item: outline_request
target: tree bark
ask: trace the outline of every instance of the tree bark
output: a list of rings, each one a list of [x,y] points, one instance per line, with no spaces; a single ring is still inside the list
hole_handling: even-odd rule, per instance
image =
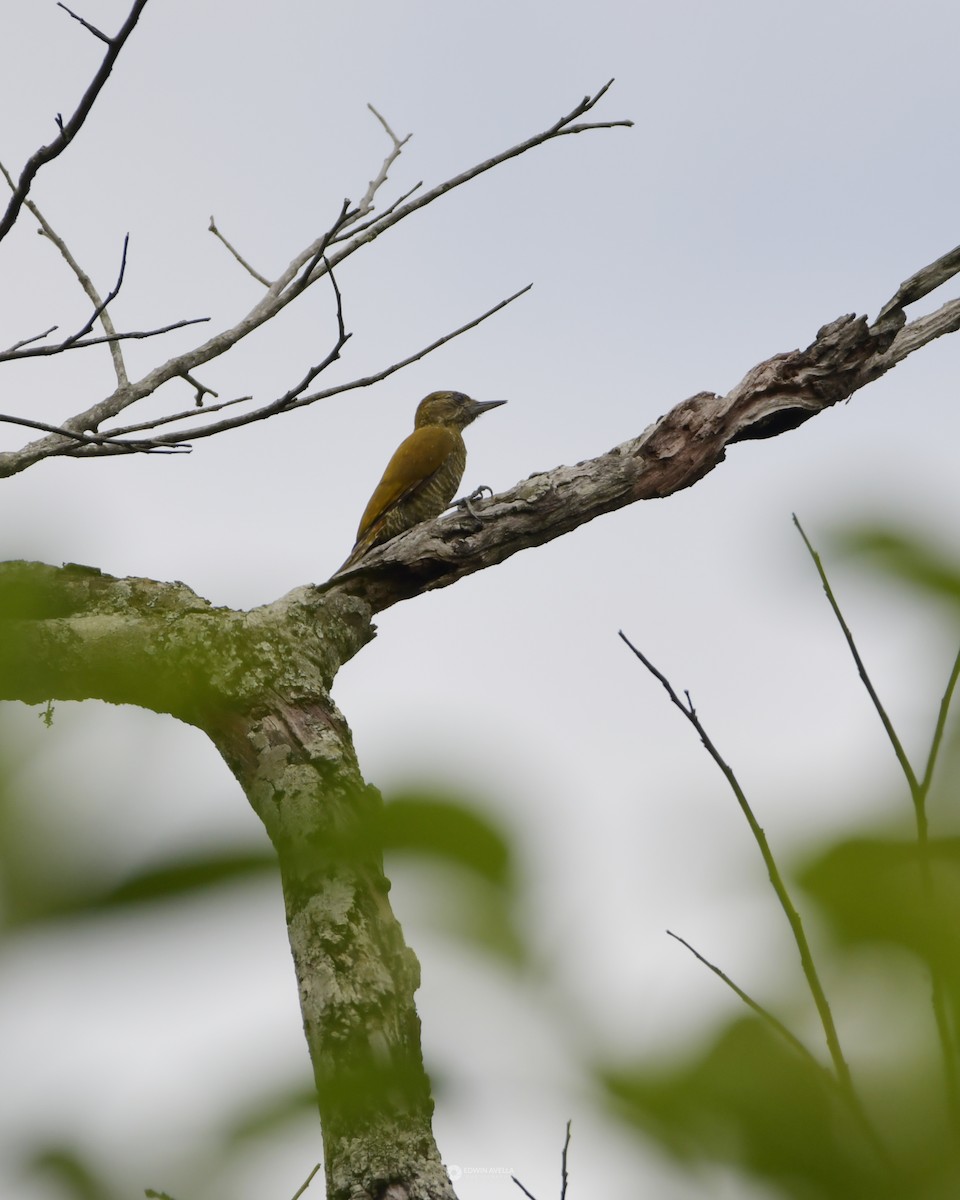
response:
[[[329,695],[338,667],[373,636],[369,607],[354,598],[324,596],[315,588],[301,588],[274,603],[245,613],[215,608],[182,585],[106,576],[91,568],[8,562],[0,570],[0,699],[97,698],[171,714],[207,732],[237,779],[276,847],[281,869],[289,940],[295,966],[304,1026],[318,1092],[328,1196],[334,1200],[392,1197],[414,1200],[450,1200],[454,1194],[431,1131],[432,1097],[423,1065],[414,995],[419,983],[419,966],[392,911],[382,867],[380,794],[360,777],[348,725]]]

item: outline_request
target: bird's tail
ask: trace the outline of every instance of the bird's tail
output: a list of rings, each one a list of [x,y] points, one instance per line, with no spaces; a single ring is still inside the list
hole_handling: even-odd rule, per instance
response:
[[[364,533],[362,537],[358,539],[348,558],[338,567],[334,575],[338,575],[357,564],[370,550],[377,542],[377,535],[379,531],[379,525],[374,525]]]

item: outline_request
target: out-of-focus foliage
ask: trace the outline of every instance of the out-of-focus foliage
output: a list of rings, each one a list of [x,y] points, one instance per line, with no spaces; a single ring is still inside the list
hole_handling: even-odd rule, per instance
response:
[[[840,531],[834,539],[837,547],[852,555],[861,556],[890,575],[915,585],[927,595],[954,602],[960,602],[960,564],[954,560],[942,549],[909,532],[886,525],[865,525]]]
[[[432,925],[464,945],[498,957],[505,965],[521,966],[530,959],[517,923],[517,890],[509,839],[480,808],[462,797],[429,789],[393,795],[383,809],[382,845],[387,858],[387,875],[392,864],[415,855],[419,864],[432,863],[435,871],[421,875],[420,889],[431,896]]]
[[[168,907],[174,920],[183,920],[185,900],[199,908],[229,887],[238,914],[249,914],[243,890],[258,891],[266,878],[279,882],[276,855],[267,842],[232,848],[186,849],[125,872],[114,862],[89,861],[79,870],[71,853],[70,836],[56,821],[56,805],[30,806],[18,792],[19,767],[0,761],[0,970],[6,949],[28,947],[32,939],[55,948],[49,937],[62,927],[83,938],[116,936],[116,919],[141,920],[148,940],[158,915]],[[429,900],[425,908],[437,915],[432,927],[511,968],[525,963],[526,954],[516,923],[516,878],[508,836],[476,807],[454,793],[435,790],[408,791],[383,805],[374,789],[368,789],[369,818],[364,820],[361,841],[326,849],[324,853],[357,855],[365,859],[385,853],[388,871],[400,861],[416,861]],[[242,1155],[310,1121],[320,1142],[315,1093],[303,1084],[310,1067],[304,1047],[304,1073],[284,1085],[250,1078],[248,1095],[233,1095],[229,1114],[210,1113],[210,1137],[196,1168],[178,1161],[174,1139],[169,1160],[180,1178],[195,1178],[192,1195],[201,1196],[235,1168]],[[63,1129],[22,1146],[21,1168],[50,1194],[76,1200],[113,1200],[129,1191],[108,1159],[79,1142],[72,1130]],[[277,909],[276,938],[286,940],[281,909]],[[372,1081],[357,1080],[358,1091],[369,1096]],[[165,973],[176,969],[164,961],[160,966]],[[164,1140],[164,1130],[149,1133]]]
[[[884,1173],[869,1152],[825,1071],[797,1053],[757,1017],[735,1019],[696,1060],[658,1074],[645,1068],[608,1074],[605,1081],[621,1115],[651,1132],[680,1159],[691,1162],[708,1158],[735,1165],[748,1173],[780,1185],[789,1195],[858,1198],[893,1195],[884,1188]]]
[[[831,932],[838,944],[852,949],[872,943],[902,946],[949,978],[951,988],[960,995],[960,837],[933,840],[929,847],[930,887],[924,885],[917,843],[897,839],[857,838],[832,845],[800,871],[799,879],[828,920]]]
[[[960,835],[955,827],[939,828],[960,783],[951,722],[943,745],[925,859],[905,820],[897,829],[868,827],[806,855],[790,873],[829,987],[840,992],[838,1008],[852,995],[864,997],[865,1030],[885,1029],[877,1045],[867,1043],[848,1012],[838,1020],[841,1039],[855,1026],[849,1057],[853,1084],[873,1132],[868,1132],[833,1077],[827,1056],[801,1013],[813,1011],[808,996],[783,993],[775,1014],[802,1026],[811,1055],[802,1055],[767,1023],[747,1010],[713,1035],[706,1047],[669,1065],[622,1061],[592,1065],[603,1098],[628,1126],[655,1140],[690,1169],[717,1162],[776,1194],[806,1200],[949,1200],[960,1195],[960,1111],[950,1109],[943,1057],[928,999],[933,975],[939,982],[951,1038],[955,1038],[960,996]],[[415,860],[417,887],[432,927],[505,966],[524,966],[531,958],[521,935],[523,899],[509,837],[489,816],[457,794],[423,788],[394,796],[386,804],[369,788],[370,821],[363,821],[362,844],[326,847],[323,854],[385,855],[387,874]],[[70,849],[57,844],[57,830],[38,829],[31,814],[12,801],[0,777],[0,961],[6,939],[29,939],[68,919],[92,931],[118,914],[149,916],[168,903],[193,897],[198,904],[224,886],[253,888],[277,869],[269,846],[182,854],[117,878],[77,877],[62,869]],[[197,1193],[248,1149],[313,1118],[314,1100],[302,1077],[269,1089],[251,1080],[249,1097],[238,1096],[231,1115],[210,1115],[213,1134]],[[960,596],[960,568],[938,553],[901,535],[875,530],[845,535],[845,543],[948,607]],[[76,1200],[113,1200],[118,1193],[111,1169],[66,1138],[24,1148],[23,1166]],[[582,1029],[571,1028],[568,1045],[575,1057],[588,1039]]]
[[[723,1163],[795,1200],[947,1200],[960,1195],[960,1104],[956,1092],[960,1006],[960,842],[950,801],[960,790],[960,777],[950,740],[957,723],[949,720],[934,782],[937,819],[955,823],[938,831],[933,816],[928,841],[903,833],[915,819],[909,786],[903,783],[904,822],[895,832],[866,829],[808,855],[792,872],[807,921],[817,916],[814,956],[827,962],[838,993],[857,996],[864,1029],[884,1031],[874,1045],[865,1045],[855,1009],[839,1027],[856,1047],[847,1052],[856,1093],[871,1130],[857,1119],[828,1065],[820,1067],[754,1014],[733,1019],[699,1054],[655,1070],[645,1062],[598,1068],[598,1076],[615,1111],[688,1164]],[[927,544],[898,531],[875,527],[844,532],[836,542],[892,577],[915,586],[922,593],[922,614],[935,602],[954,605],[960,597],[960,565]],[[781,995],[781,1007],[793,1017],[812,1006],[808,996]],[[820,1040],[811,1039],[807,1049],[827,1064]],[[934,709],[943,687],[943,678],[932,680]],[[932,998],[936,992],[941,1015],[939,1037]],[[912,764],[917,780],[924,776],[923,764]]]

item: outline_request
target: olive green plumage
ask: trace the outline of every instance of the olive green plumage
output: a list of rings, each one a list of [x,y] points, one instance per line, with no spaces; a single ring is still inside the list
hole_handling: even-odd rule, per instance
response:
[[[421,401],[416,411],[414,431],[401,444],[392,457],[362,516],[353,550],[340,570],[354,565],[374,546],[389,540],[420,522],[436,517],[449,506],[455,495],[465,469],[466,451],[462,430],[485,411],[506,403],[502,401],[479,402],[460,392],[442,391],[432,393]]]

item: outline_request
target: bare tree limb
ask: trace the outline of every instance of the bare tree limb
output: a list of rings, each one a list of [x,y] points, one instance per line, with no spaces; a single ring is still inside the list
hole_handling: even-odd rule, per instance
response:
[[[384,129],[393,144],[392,149],[385,158],[379,172],[369,184],[366,192],[357,206],[357,217],[361,216],[373,210],[375,196],[387,179],[389,169],[400,155],[403,147],[410,139],[413,134],[408,134],[401,139],[396,135],[384,117],[372,104],[368,103],[367,107]]]
[[[153,329],[125,331],[108,335],[89,337],[74,341],[74,336],[61,342],[43,346],[31,347],[29,343],[46,334],[17,343],[25,348],[18,351],[15,347],[0,353],[0,362],[18,359],[55,356],[73,350],[122,341],[135,340],[143,340],[159,336],[183,328],[209,322],[209,317],[179,320]],[[0,477],[5,473],[0,470]],[[73,423],[78,418],[72,418]]]
[[[218,399],[219,393],[196,379],[186,371],[182,378],[188,383],[195,388],[195,408],[203,407],[204,402],[203,397],[208,394]]]
[[[324,255],[328,245],[353,235],[356,230],[349,227],[373,211],[375,197],[387,179],[389,168],[399,156],[404,145],[410,140],[411,134],[406,135],[403,139],[398,138],[388,123],[371,103],[368,107],[392,141],[392,148],[385,158],[377,175],[369,182],[367,190],[355,209],[351,209],[349,200],[345,200],[340,215],[334,225],[321,239],[304,273],[305,281]],[[223,244],[240,265],[254,278],[266,287],[271,287],[271,281],[253,268],[219,230],[212,215],[208,228]],[[385,211],[391,212],[422,185],[418,183]]]
[[[112,40],[109,36],[105,34],[99,29],[81,16],[76,13],[60,0],[57,0],[57,6],[61,8],[77,21],[97,38],[109,46]]]
[[[114,447],[116,453],[175,453],[188,452],[193,448],[184,442],[160,444],[154,440],[125,441],[115,437],[105,436],[88,432],[78,432],[59,426],[17,416],[0,414],[0,423],[12,424],[43,431],[86,445]]]
[[[28,199],[23,203],[38,222],[42,233],[54,244],[77,278],[85,293],[94,305],[94,313],[85,326],[70,338],[60,344],[60,349],[67,349],[87,333],[98,318],[105,333],[119,386],[124,386],[128,379],[121,349],[112,320],[107,310],[107,304],[118,295],[125,271],[129,236],[125,236],[120,271],[117,283],[106,300],[102,300],[93,282],[74,257],[64,241],[51,226],[34,202]],[[15,185],[4,165],[0,162],[0,170],[12,190]]]
[[[59,136],[53,142],[38,148],[24,166],[7,207],[0,221],[0,241],[6,236],[15,223],[28,194],[34,178],[40,169],[62,153],[72,141],[83,125],[108,78],[127,40],[137,23],[148,0],[135,0],[125,21],[114,38],[109,38],[61,4],[66,11],[92,33],[107,44],[107,50],[99,68],[71,117],[65,123],[58,117]]]
[[[132,432],[144,431],[157,428],[162,425],[196,417],[198,405],[196,401],[193,407],[161,417],[139,423],[111,429],[110,434],[115,437],[124,436]],[[243,403],[249,403],[254,397],[247,395],[209,405],[203,405],[203,413],[210,414]],[[190,380],[189,376],[185,375],[185,379]]]
[[[878,321],[924,297],[960,272],[960,245],[915,273],[902,283],[895,294],[881,310]]]
[[[15,343],[5,351],[0,352],[0,360],[9,356],[21,348],[42,340],[57,330],[58,326],[53,325],[41,333],[24,338]]]
[[[935,313],[906,325],[903,310],[889,303],[872,326],[863,318],[846,314],[822,328],[808,348],[777,354],[754,367],[726,397],[704,391],[683,401],[639,435],[598,457],[537,474],[478,505],[480,525],[467,514],[443,515],[373,549],[360,563],[322,585],[364,598],[377,612],[421,592],[445,586],[507,558],[521,550],[546,543],[595,518],[639,500],[661,498],[691,486],[725,460],[728,447],[742,441],[778,436],[847,398],[932,340],[960,326],[960,301],[951,301]],[[927,269],[947,279],[960,269],[954,250]]]
[[[211,215],[208,230],[217,237],[239,264],[256,280],[266,287],[270,287],[270,281],[249,264],[223,235],[217,226],[213,215]]]
[[[191,374],[196,368],[225,354],[243,339],[276,316],[310,286],[390,228],[422,208],[493,167],[567,133],[633,124],[629,121],[575,123],[593,108],[610,87],[609,83],[592,96],[585,97],[573,110],[539,133],[402,204],[391,206],[385,213],[344,237],[348,226],[366,213],[362,205],[370,205],[404,141],[389,132],[393,144],[378,175],[371,182],[360,205],[351,209],[347,202],[326,232],[297,254],[245,317],[198,346],[164,362],[142,378],[129,383],[62,423],[62,427],[80,431],[100,428],[136,402],[156,392],[165,382]],[[388,376],[492,315],[494,309],[420,351],[377,373],[327,391],[301,395],[296,384],[271,403],[233,418],[189,430],[188,437],[208,437],[353,388],[367,386]],[[0,478],[15,474],[48,457],[67,454],[87,457],[115,453],[110,445],[67,446],[60,437],[42,438],[16,450],[0,454]],[[180,441],[179,435],[162,435],[163,441]]]
[[[195,440],[265,419],[283,410],[303,407],[345,392],[367,387],[379,382],[402,369],[422,359],[443,345],[474,328],[529,291],[533,285],[528,285],[456,329],[440,337],[411,355],[373,374],[304,396],[299,394],[338,354],[349,335],[344,333],[339,307],[340,302],[338,290],[338,317],[340,333],[337,344],[319,367],[311,368],[306,377],[282,396],[249,413],[204,426],[194,426],[177,434],[161,435],[156,439],[158,443],[168,439],[187,437]],[[195,409],[183,413],[109,431],[115,436],[135,430],[148,429],[183,417],[196,415]],[[205,414],[239,403],[238,399],[204,408]]]

